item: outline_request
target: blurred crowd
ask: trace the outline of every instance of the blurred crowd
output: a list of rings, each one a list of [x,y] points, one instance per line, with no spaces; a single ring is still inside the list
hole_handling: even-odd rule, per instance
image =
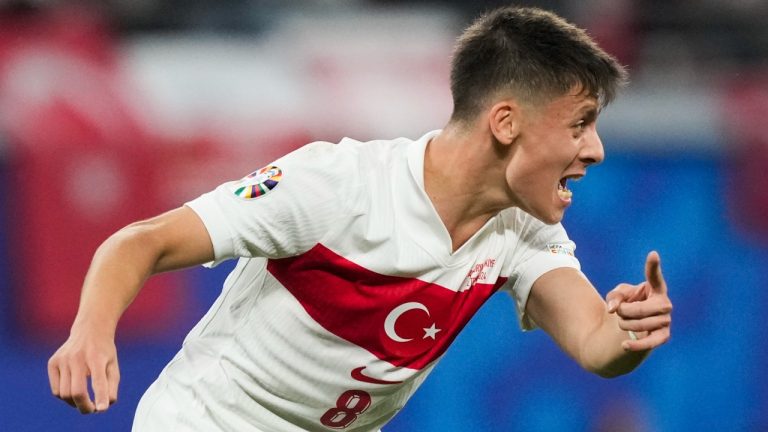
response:
[[[528,0],[514,1],[490,0],[183,0],[3,0],[0,4],[5,11],[16,11],[75,6],[99,11],[110,19],[115,29],[123,33],[151,31],[193,31],[235,33],[257,33],[270,27],[279,15],[297,13],[337,13],[354,9],[415,8],[450,9],[461,17],[461,25],[483,11],[500,5],[513,4],[536,6],[554,10],[587,29],[605,46],[625,63],[637,69],[659,69],[689,67],[696,69],[690,77],[701,77],[720,70],[746,66],[763,66],[768,55],[768,3],[758,0],[646,0],[642,1],[626,0]]]
[[[346,85],[338,91],[350,91],[351,72],[337,70],[345,63],[357,68],[361,75],[376,75],[367,86],[408,81],[404,74],[370,60],[372,54],[359,55],[365,43],[352,47],[350,32],[370,32],[370,41],[390,38],[387,28],[411,15],[421,17],[407,27],[414,37],[391,42],[391,59],[383,52],[381,62],[402,62],[395,51],[407,45],[417,46],[412,55],[421,57],[421,74],[418,79],[435,87],[423,92],[442,106],[449,103],[439,77],[446,75],[449,43],[425,42],[432,33],[433,40],[448,41],[473,17],[484,10],[510,2],[499,0],[164,0],[4,0],[0,2],[0,37],[5,36],[4,47],[25,43],[23,34],[35,33],[42,38],[36,26],[43,26],[50,37],[109,62],[135,82],[143,79],[145,103],[155,107],[166,104],[166,113],[177,110],[176,123],[197,103],[212,106],[210,93],[196,98],[172,101],[158,85],[151,87],[161,74],[184,76],[191,69],[223,82],[233,56],[253,55],[250,73],[254,74],[259,102],[244,102],[246,96],[219,97],[221,105],[230,106],[223,131],[206,132],[220,137],[228,132],[232,141],[250,141],[254,135],[264,136],[263,127],[242,134],[243,123],[257,123],[266,105],[271,117],[278,109],[285,113],[283,120],[269,119],[261,123],[282,125],[300,110],[293,101],[304,94],[317,100],[333,92],[306,91],[304,78],[289,79],[298,65],[311,70],[310,81],[324,80],[323,87]],[[621,129],[653,139],[653,130],[665,129],[663,136],[685,129],[684,135],[720,135],[728,145],[723,155],[739,167],[730,185],[738,190],[747,186],[760,190],[759,197],[768,195],[768,184],[759,177],[762,166],[768,162],[768,140],[762,133],[762,115],[768,107],[768,2],[757,0],[643,0],[525,0],[512,3],[550,8],[587,29],[603,47],[630,68],[632,83],[629,91],[649,95],[649,106],[620,108],[607,118],[604,132],[614,130],[611,115],[621,118]],[[331,132],[376,137],[394,125],[404,126],[408,119],[423,118],[424,105],[410,111],[386,116],[380,129],[376,129],[370,117],[358,112],[360,127],[340,121],[358,108],[339,109],[317,117],[317,126],[279,138],[293,143],[328,132],[327,125],[342,123]],[[762,237],[768,237],[768,199],[748,200],[734,192],[740,210],[733,216]],[[270,60],[275,51],[292,51],[292,70],[278,72],[284,86],[270,93],[257,61],[282,63],[289,54]],[[363,17],[360,25],[344,34],[329,36],[335,26],[349,27],[349,23],[333,19],[338,16]],[[167,42],[200,39],[236,41],[224,47]],[[203,57],[232,51],[239,37],[240,52],[204,63]],[[2,118],[3,143],[8,141],[8,124],[15,114]],[[441,122],[447,113],[439,108],[427,119],[433,123]],[[402,133],[419,133],[422,124],[403,127]],[[169,133],[168,115],[156,114],[164,122],[161,133]],[[8,89],[0,97],[0,106],[9,106]],[[153,123],[156,113],[145,114],[144,123]],[[704,150],[706,139],[696,139],[694,146]],[[217,61],[222,65],[216,73],[209,64]],[[190,58],[199,58],[199,65],[190,65]],[[8,143],[0,145],[0,156],[4,153]],[[375,16],[390,16],[375,23]],[[150,48],[165,44],[165,51]],[[155,66],[151,63],[164,60],[166,64]],[[200,125],[197,119],[186,123]]]

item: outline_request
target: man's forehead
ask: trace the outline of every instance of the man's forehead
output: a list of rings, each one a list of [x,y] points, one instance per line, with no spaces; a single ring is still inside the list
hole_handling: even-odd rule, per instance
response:
[[[575,113],[579,113],[591,111],[597,111],[599,107],[599,101],[597,96],[589,94],[585,92],[571,92],[551,100],[550,106],[557,109]]]

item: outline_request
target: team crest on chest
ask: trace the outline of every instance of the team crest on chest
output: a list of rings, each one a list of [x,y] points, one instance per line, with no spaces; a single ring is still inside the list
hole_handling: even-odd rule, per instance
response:
[[[248,200],[257,198],[268,193],[276,187],[282,178],[282,171],[278,166],[270,165],[253,172],[242,179],[234,186],[233,193],[239,197]]]

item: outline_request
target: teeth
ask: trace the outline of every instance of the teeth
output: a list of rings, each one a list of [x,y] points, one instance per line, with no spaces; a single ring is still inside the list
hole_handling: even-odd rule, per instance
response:
[[[567,184],[569,178],[564,178],[558,183],[557,188],[557,192],[560,198],[567,201],[570,201],[573,195],[572,191],[568,189]]]

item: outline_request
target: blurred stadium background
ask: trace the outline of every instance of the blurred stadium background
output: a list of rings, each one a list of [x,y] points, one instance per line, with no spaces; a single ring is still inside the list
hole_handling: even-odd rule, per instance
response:
[[[210,305],[231,265],[160,276],[151,282],[122,321],[117,338],[123,377],[119,403],[106,414],[83,417],[49,394],[45,361],[68,334],[83,277],[93,251],[107,235],[127,223],[175,207],[222,182],[239,177],[308,141],[413,136],[441,127],[451,111],[446,77],[452,40],[473,15],[502,1],[270,0],[115,0],[84,2],[37,0],[0,2],[0,431],[128,431],[138,398],[179,347],[185,333]],[[768,302],[768,136],[764,129],[768,112],[768,1],[557,0],[518,2],[550,8],[585,27],[632,71],[632,86],[601,116],[600,127],[607,154],[606,162],[575,187],[575,202],[564,222],[578,246],[583,266],[603,294],[621,281],[641,281],[645,253],[658,248],[676,308],[672,339],[633,374],[607,381],[581,371],[540,331],[524,334],[518,330],[510,298],[495,296],[472,321],[416,396],[385,431],[768,431],[768,349],[765,316]]]

